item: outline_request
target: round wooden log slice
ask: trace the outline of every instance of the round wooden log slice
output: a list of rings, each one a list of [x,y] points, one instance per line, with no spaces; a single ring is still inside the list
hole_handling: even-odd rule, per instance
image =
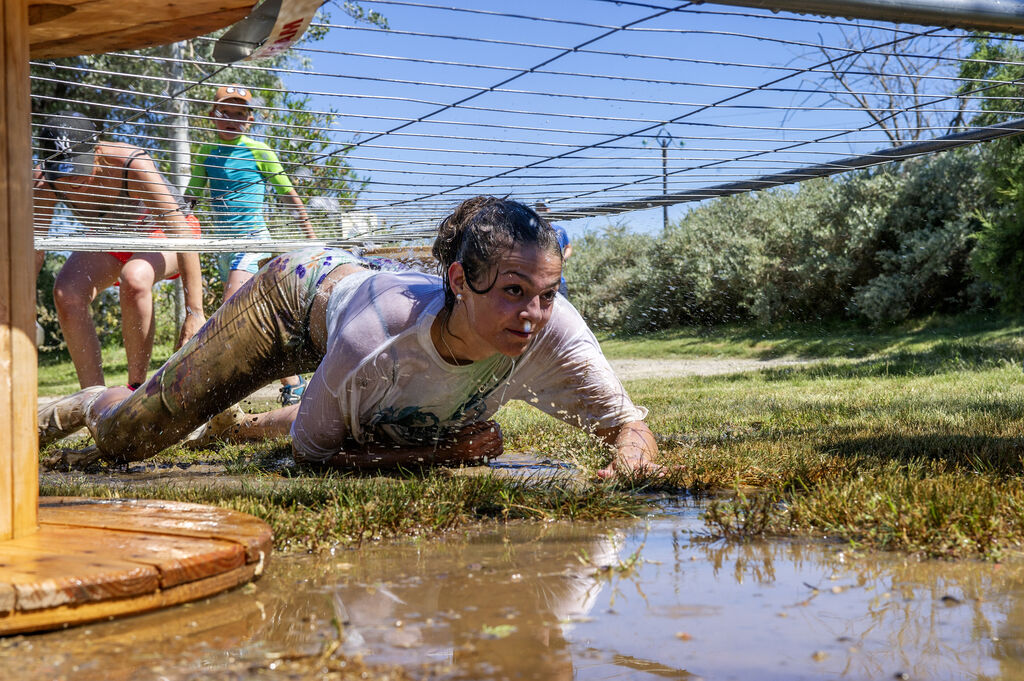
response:
[[[209,33],[246,18],[257,0],[187,0],[179,3],[160,0],[28,0],[30,56],[34,59],[58,58],[167,44]]]
[[[117,616],[133,614],[203,598],[256,579],[261,575],[272,549],[272,532],[264,521],[236,511],[197,504],[152,500],[95,499],[68,497],[42,497],[38,509],[40,529],[34,534],[0,543],[0,635],[57,628]]]

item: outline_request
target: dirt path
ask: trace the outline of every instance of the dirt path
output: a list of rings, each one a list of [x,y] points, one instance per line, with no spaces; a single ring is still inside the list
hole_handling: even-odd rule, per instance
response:
[[[764,360],[729,358],[701,358],[697,359],[623,359],[611,360],[611,364],[621,380],[657,378],[666,378],[695,375],[704,376],[738,373],[778,367],[808,364],[811,361],[792,358],[784,358]]]

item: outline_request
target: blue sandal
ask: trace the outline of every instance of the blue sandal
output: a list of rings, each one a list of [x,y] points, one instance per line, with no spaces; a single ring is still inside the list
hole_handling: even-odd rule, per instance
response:
[[[280,389],[281,394],[280,401],[283,406],[288,406],[298,404],[307,384],[306,380],[300,375],[298,385],[285,385]]]

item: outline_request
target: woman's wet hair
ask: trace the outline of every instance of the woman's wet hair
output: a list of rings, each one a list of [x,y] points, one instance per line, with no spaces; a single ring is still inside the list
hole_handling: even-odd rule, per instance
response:
[[[443,280],[446,309],[451,310],[456,302],[448,278],[448,269],[453,262],[460,262],[466,274],[467,285],[476,293],[487,293],[493,286],[497,277],[495,267],[500,259],[515,247],[532,245],[561,257],[561,251],[555,231],[548,222],[527,206],[509,199],[490,196],[478,196],[462,202],[441,224],[431,252],[438,262],[439,273]]]

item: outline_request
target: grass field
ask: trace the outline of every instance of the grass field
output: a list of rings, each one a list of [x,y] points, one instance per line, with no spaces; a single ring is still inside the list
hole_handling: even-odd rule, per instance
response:
[[[763,330],[748,328],[682,330],[639,338],[608,338],[601,341],[612,358],[795,357],[818,360],[806,365],[723,376],[669,377],[625,382],[634,400],[650,409],[649,423],[658,437],[670,474],[660,481],[637,482],[643,492],[712,494],[707,520],[710,532],[736,538],[755,535],[826,536],[861,547],[909,551],[931,556],[1001,558],[1024,546],[1024,344],[1021,319],[935,318],[877,332],[850,325],[807,325]],[[279,462],[288,455],[286,442],[244,448],[232,447],[197,454],[171,449],[162,459],[219,458],[248,483],[233,487],[145,488],[124,483],[100,484],[73,477],[44,484],[43,493],[131,494],[226,504],[270,519],[281,543],[315,547],[335,542],[352,543],[379,536],[428,533],[476,521],[560,517],[604,517],[637,512],[649,498],[627,484],[527,484],[485,476],[452,475],[447,471],[361,476],[305,471]],[[587,472],[605,463],[609,453],[582,434],[516,402],[500,412],[507,448],[570,461]],[[66,361],[42,360],[39,394],[59,394],[74,388]]]

